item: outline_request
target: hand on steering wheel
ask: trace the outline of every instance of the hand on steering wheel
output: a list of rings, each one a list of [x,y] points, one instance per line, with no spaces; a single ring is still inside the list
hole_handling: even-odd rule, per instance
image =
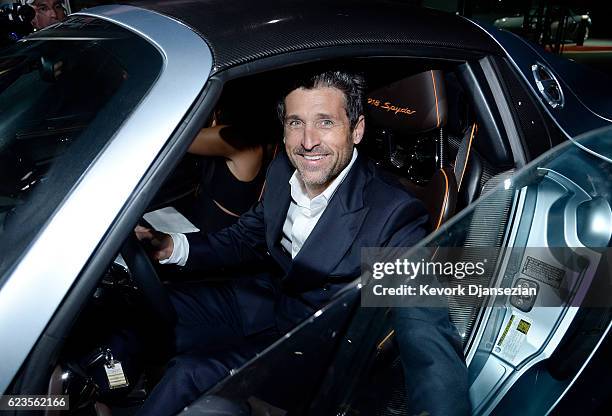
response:
[[[135,233],[130,233],[128,237],[122,245],[121,253],[131,273],[133,279],[139,286],[147,303],[163,322],[172,327],[176,320],[176,312],[171,302],[166,289],[159,279],[157,273],[144,249],[139,242]],[[171,240],[170,236],[166,234],[166,237]]]
[[[150,249],[149,252],[153,259],[159,261],[168,259],[172,254],[174,247],[173,241],[169,234],[164,233],[148,228],[141,226],[136,226],[134,231],[137,239],[142,243],[147,243]]]

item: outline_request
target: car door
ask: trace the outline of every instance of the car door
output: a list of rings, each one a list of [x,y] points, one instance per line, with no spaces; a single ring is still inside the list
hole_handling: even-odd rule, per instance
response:
[[[146,189],[178,160],[174,155],[185,150],[176,144],[182,134],[193,133],[185,119],[199,121],[201,114],[190,110],[194,102],[200,98],[212,66],[212,56],[205,42],[187,27],[167,17],[131,7],[99,8],[95,14],[81,13],[52,28],[38,32],[2,51],[2,89],[0,101],[3,112],[1,152],[3,170],[0,223],[2,258],[0,265],[0,337],[3,341],[0,362],[0,391],[18,393],[45,391],[40,385],[48,382],[49,360],[57,351],[65,335],[139,215],[152,196]],[[198,111],[205,112],[208,106],[197,106]]]

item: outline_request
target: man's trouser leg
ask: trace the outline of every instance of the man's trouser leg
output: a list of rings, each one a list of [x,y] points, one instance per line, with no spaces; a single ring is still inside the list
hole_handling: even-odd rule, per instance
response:
[[[244,333],[240,313],[232,287],[228,284],[202,285],[186,284],[174,288],[170,293],[170,298],[176,310],[178,319],[175,334],[175,345],[178,355],[170,362],[166,372],[149,396],[143,407],[139,411],[138,415],[170,415],[176,413],[199,397],[203,393],[229,374],[230,370],[240,366],[279,337],[276,327],[247,337]]]

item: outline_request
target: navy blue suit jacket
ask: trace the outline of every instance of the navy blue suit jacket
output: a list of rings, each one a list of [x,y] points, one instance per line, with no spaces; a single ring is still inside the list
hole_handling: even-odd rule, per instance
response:
[[[266,175],[266,187],[262,201],[245,214],[232,226],[210,235],[189,235],[190,251],[186,267],[196,270],[208,270],[268,262],[268,273],[237,281],[234,288],[246,335],[277,325],[280,331],[286,331],[327,303],[343,286],[361,276],[361,247],[407,247],[415,244],[427,234],[428,216],[422,203],[387,176],[381,174],[374,164],[359,156],[336,192],[297,256],[293,260],[281,245],[282,230],[291,199],[289,180],[294,170],[284,153],[272,162]],[[425,411],[433,415],[463,415],[470,411],[467,396],[467,372],[462,358],[461,343],[445,308],[400,308],[393,313],[394,325],[405,371],[411,411],[417,414]]]
[[[427,234],[427,213],[422,203],[390,179],[380,174],[374,164],[359,156],[329,202],[327,207],[296,257],[292,259],[280,244],[283,226],[291,200],[289,180],[294,170],[284,152],[272,162],[266,175],[266,186],[262,201],[245,214],[232,226],[210,235],[189,235],[190,252],[186,268],[194,270],[209,270],[268,261],[274,271],[247,282],[238,283],[235,288],[237,300],[242,314],[246,334],[257,332],[277,323],[282,331],[294,325],[328,302],[345,284],[359,278],[361,271],[361,247],[412,246]]]

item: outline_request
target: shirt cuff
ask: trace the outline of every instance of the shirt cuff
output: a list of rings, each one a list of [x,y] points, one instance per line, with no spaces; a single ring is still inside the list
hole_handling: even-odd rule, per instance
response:
[[[158,261],[161,264],[175,264],[179,266],[185,266],[189,255],[189,244],[187,238],[184,234],[178,233],[168,233],[172,239],[173,243],[173,251],[171,255],[168,259]]]

